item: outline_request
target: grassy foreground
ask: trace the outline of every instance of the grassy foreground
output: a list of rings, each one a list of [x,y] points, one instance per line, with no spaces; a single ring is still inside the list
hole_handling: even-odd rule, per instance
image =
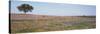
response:
[[[93,16],[89,17],[91,16],[85,16],[87,17],[81,16],[82,17],[78,16],[79,17],[73,16],[75,17],[53,17],[44,19],[40,19],[26,20],[11,20],[11,32],[14,33],[20,33],[33,32],[40,32],[53,31],[58,31],[67,30],[80,29],[85,29],[96,28],[96,18]]]

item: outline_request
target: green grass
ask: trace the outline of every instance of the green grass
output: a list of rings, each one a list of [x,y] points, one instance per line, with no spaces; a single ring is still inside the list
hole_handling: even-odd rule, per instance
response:
[[[87,29],[96,28],[96,24],[93,23],[83,22],[76,25],[68,26],[65,27],[66,30],[78,29]]]

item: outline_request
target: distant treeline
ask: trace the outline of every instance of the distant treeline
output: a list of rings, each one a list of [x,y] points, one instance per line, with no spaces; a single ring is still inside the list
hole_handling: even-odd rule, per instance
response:
[[[92,18],[96,18],[96,16],[77,16],[79,17],[83,17]]]

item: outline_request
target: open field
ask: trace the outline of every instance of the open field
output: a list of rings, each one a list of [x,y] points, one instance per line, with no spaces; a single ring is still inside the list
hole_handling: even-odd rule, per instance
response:
[[[95,16],[46,16],[46,15],[26,15],[24,14],[24,15],[20,14],[16,16],[16,14],[15,15],[13,14],[13,15],[11,15],[11,31],[12,33],[24,33],[24,32],[45,32],[45,31],[62,31],[62,30],[73,30],[73,29],[90,29],[90,28],[96,28],[96,17]],[[13,15],[14,15],[14,16]],[[16,17],[15,16],[16,16]]]

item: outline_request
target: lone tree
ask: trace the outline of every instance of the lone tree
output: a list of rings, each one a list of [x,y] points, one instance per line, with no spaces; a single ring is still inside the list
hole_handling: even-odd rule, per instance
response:
[[[32,12],[33,8],[34,9],[31,5],[27,4],[23,4],[17,7],[19,11],[23,11],[26,15],[27,12]]]

